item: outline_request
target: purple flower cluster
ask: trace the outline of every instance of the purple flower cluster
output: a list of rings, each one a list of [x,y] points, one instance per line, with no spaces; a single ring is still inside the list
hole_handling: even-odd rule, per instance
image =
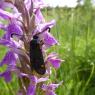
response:
[[[6,68],[5,72],[0,72],[0,77],[2,77],[4,78],[6,82],[10,82],[12,78],[12,74],[15,73],[20,81],[20,86],[19,95],[35,95],[36,93],[36,88],[37,88],[39,83],[41,83],[41,86],[38,88],[41,88],[45,94],[46,95],[56,95],[54,91],[60,84],[55,84],[49,83],[45,84],[49,79],[50,74],[51,76],[51,67],[57,69],[59,68],[62,61],[63,60],[59,59],[57,54],[56,53],[52,53],[48,55],[47,54],[47,49],[56,44],[58,44],[58,42],[57,41],[49,31],[55,24],[55,20],[49,21],[51,22],[46,22],[41,12],[41,8],[45,7],[46,6],[42,0],[0,0],[0,20],[1,18],[0,25],[0,29],[4,31],[4,34],[2,38],[0,38],[0,45],[6,46],[8,49],[7,53],[6,54],[0,63],[0,67],[4,65],[7,65],[7,70]],[[37,72],[31,70],[31,66],[29,54],[30,46],[29,42],[33,39],[33,36],[37,34],[38,32],[39,34],[39,38],[42,42],[43,40],[43,46],[42,44],[41,48],[43,52],[45,62],[46,72],[44,75],[40,75],[36,73]],[[5,20],[6,22],[5,24],[2,20]],[[15,34],[17,35],[12,35]],[[29,82],[26,82],[27,81]]]

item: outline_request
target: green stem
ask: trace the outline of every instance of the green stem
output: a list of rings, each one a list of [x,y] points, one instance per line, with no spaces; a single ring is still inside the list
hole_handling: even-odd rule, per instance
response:
[[[92,64],[92,68],[91,73],[84,87],[82,91],[84,94],[84,92],[88,85],[93,75],[94,71],[94,64]]]

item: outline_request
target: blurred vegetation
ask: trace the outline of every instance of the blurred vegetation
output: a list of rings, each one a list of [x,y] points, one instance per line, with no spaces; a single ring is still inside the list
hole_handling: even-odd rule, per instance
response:
[[[95,17],[95,9],[92,5],[91,0],[85,0],[85,1],[84,5],[80,5],[80,2],[78,2],[78,5],[74,8],[70,8],[66,7],[62,8],[57,7],[53,9],[54,8],[48,8],[44,10],[43,9],[44,16],[45,14],[46,19],[50,20],[53,18],[57,19],[56,20],[56,27],[54,27],[51,31],[58,41],[59,41],[60,45],[55,47],[50,51],[57,51],[61,57],[61,58],[65,60],[66,61],[62,63],[60,68],[57,72],[56,79],[56,81],[63,80],[65,80],[64,81],[63,85],[58,88],[57,91],[58,95],[94,95],[95,93],[95,54]],[[54,79],[55,81],[55,78]]]
[[[95,9],[92,5],[91,0],[84,0],[84,5],[81,5],[80,2],[82,0],[78,0],[78,5],[74,8],[70,8],[66,7],[62,8],[57,7],[55,8],[49,8],[49,7],[42,10],[45,17],[47,21],[50,21],[53,17],[56,21],[56,26],[51,29],[51,32],[59,42],[60,44],[59,46],[55,46],[50,49],[49,52],[52,51],[54,51],[58,53],[59,55],[64,61],[61,65],[60,69],[57,70],[57,74],[53,69],[54,73],[54,77],[53,75],[51,75],[51,79],[55,82],[58,82],[62,80],[64,81],[62,85],[56,91],[58,95],[95,95],[95,36]],[[15,76],[11,84],[7,84],[2,80],[0,78],[0,95],[16,95],[14,94],[16,87],[18,87],[17,82]],[[1,47],[0,48],[0,56],[1,58],[3,54],[4,55],[5,48]],[[1,67],[0,70],[1,72]]]

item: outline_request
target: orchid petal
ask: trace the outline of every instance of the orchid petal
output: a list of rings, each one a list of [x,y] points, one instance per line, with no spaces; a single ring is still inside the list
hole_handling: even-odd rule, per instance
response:
[[[32,0],[25,0],[24,2],[28,11],[30,10],[31,6]]]
[[[10,48],[17,48],[17,46],[14,42],[4,39],[0,39],[0,45],[3,45]]]
[[[22,31],[20,27],[15,23],[17,22],[12,22],[14,23],[10,23],[7,27],[6,31],[8,32],[6,34],[7,38],[5,38],[10,40],[12,34],[16,34],[19,35],[17,36],[22,35]]]
[[[48,92],[46,92],[46,95],[56,95],[58,94],[54,94],[56,93],[52,91]]]
[[[42,1],[44,0],[32,0],[34,4],[34,8],[40,8],[38,7],[42,8],[47,5]]]
[[[46,32],[45,34],[44,32],[44,43],[46,47],[48,47],[52,46],[56,44],[58,44],[58,42],[50,33]]]
[[[16,8],[13,4],[6,2],[4,1],[6,0],[0,0],[0,8],[4,10],[7,8],[12,8],[13,12],[18,12]]]
[[[0,29],[5,30],[6,30],[6,26],[5,25],[0,23]]]
[[[31,76],[30,78],[32,83],[35,84],[37,83],[37,77],[35,76]]]
[[[43,84],[42,86],[42,90],[45,91],[46,94],[44,95],[56,95],[53,89],[51,88],[54,86],[50,87],[50,85]]]
[[[37,83],[43,82],[48,80],[48,77],[44,78],[39,78],[37,81]]]
[[[47,62],[50,62],[54,68],[58,69],[60,66],[61,62],[63,62],[63,60],[59,59],[57,54],[56,53],[53,53],[49,54],[47,58]]]
[[[8,51],[2,61],[0,62],[0,66],[4,65],[5,64],[11,64],[11,65],[16,63],[16,58],[14,53],[10,51]]]
[[[53,66],[55,68],[59,68],[60,66],[61,60],[59,59],[52,59],[48,60]]]
[[[30,85],[28,88],[27,93],[26,95],[35,95],[36,87],[36,85],[32,86],[34,85]]]
[[[47,84],[49,85],[43,84],[42,86],[42,90],[45,91],[46,95],[57,95],[55,93],[55,89],[59,87],[58,86],[62,84],[64,82],[62,81],[58,84]]]
[[[41,24],[38,23],[38,25],[36,29],[35,30],[34,32],[33,30],[33,35],[37,35],[35,34],[40,33],[44,34],[42,33],[47,32],[47,29],[52,28],[55,24],[55,20],[53,20],[47,23]]]
[[[5,19],[9,20],[13,19],[17,19],[21,14],[19,13],[13,14],[8,12],[1,9],[0,10],[0,16]]]
[[[0,73],[0,77],[4,77],[4,78],[6,82],[10,82],[11,80],[11,72],[10,71],[6,71],[2,73]]]
[[[40,24],[44,22],[45,22],[45,20],[39,8],[38,7],[35,11],[35,22],[36,24]]]
[[[35,95],[36,87],[37,81],[37,77],[35,76],[31,76],[30,80],[31,78],[31,81],[27,91],[27,95]]]

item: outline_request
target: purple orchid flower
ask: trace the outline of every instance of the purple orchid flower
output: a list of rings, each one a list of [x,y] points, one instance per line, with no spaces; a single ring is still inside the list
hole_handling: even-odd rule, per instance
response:
[[[39,8],[37,7],[42,8],[46,6],[46,4],[44,2],[44,0],[32,0],[34,4],[34,8]]]
[[[38,9],[34,9],[35,17],[35,23],[38,25],[45,22],[45,20],[41,12],[40,8],[36,8]]]
[[[52,53],[48,55],[46,61],[47,73],[49,75],[51,75],[52,71],[51,73],[51,66],[55,68],[56,69],[60,68],[61,62],[65,61],[60,59],[59,59],[57,54],[56,53]]]
[[[51,63],[52,66],[57,69],[60,67],[61,62],[65,61],[60,59],[59,59],[57,54],[56,53],[52,53],[48,55],[47,60],[47,64],[48,62]]]
[[[35,95],[36,93],[36,87],[38,83],[47,81],[48,79],[48,77],[42,78],[37,78],[37,77],[32,75],[32,76],[27,75],[29,74],[20,73],[20,75],[18,76],[23,77],[23,76],[29,78],[30,79],[30,83],[28,89],[27,90],[27,94],[25,95]]]
[[[2,45],[8,47],[12,52],[18,54],[16,55],[20,55],[25,56],[29,61],[29,58],[27,54],[26,54],[22,48],[21,44],[14,41],[12,41],[4,39],[0,39],[0,45]],[[9,60],[9,59],[8,58],[8,60]]]
[[[52,28],[55,24],[55,20],[53,20],[47,23],[38,23],[38,24],[35,31],[34,30],[33,35],[38,34],[36,33],[41,33],[41,32],[45,33],[44,30],[45,32],[48,28]]]
[[[9,8],[13,10],[11,12],[15,13],[18,12],[15,6],[9,2],[5,2],[5,0],[0,0],[0,9],[6,10],[6,8]]]
[[[0,39],[0,45],[3,45],[9,48],[15,48],[19,47],[19,43],[16,43],[12,41],[5,39]]]
[[[6,82],[10,82],[12,79],[12,73],[14,73],[18,75],[20,73],[18,68],[16,66],[16,62],[15,64],[16,60],[15,62],[11,62],[15,60],[11,59],[13,60],[8,64],[7,63],[7,68],[4,72],[0,72],[0,77],[3,77],[4,78]]]
[[[5,35],[6,39],[10,40],[12,34],[15,33],[13,34],[23,35],[23,33],[21,27],[19,27],[19,26],[16,22],[12,22],[6,27],[6,31]]]
[[[50,85],[43,84],[42,87],[43,91],[45,91],[45,95],[57,95],[55,93],[55,89],[59,87],[57,86],[60,86],[61,85],[63,81],[62,81],[58,84],[48,84]]]
[[[45,32],[47,33],[44,33],[44,43],[46,48],[50,48],[52,46],[59,43],[58,42],[49,32]]]
[[[48,29],[52,28],[55,24],[55,20],[52,20],[52,21],[48,23],[40,24],[36,27],[38,28],[33,32],[33,36],[34,35],[38,33],[40,33],[39,38],[42,39],[43,37],[44,44],[46,48],[50,48],[49,47],[54,45],[59,43],[58,42],[49,32]]]
[[[12,51],[8,51],[3,59],[0,63],[0,67],[1,66],[5,64],[8,64],[6,65],[11,64],[11,65],[14,64],[15,66],[16,62],[15,64],[16,60],[16,56]]]
[[[1,23],[0,24],[0,29],[5,30],[6,29],[6,25],[5,25]]]
[[[37,83],[43,82],[48,80],[48,78],[39,78],[38,80],[36,76],[32,76],[31,79],[31,81],[27,91],[27,95],[35,95],[36,91],[36,87]]]
[[[10,82],[12,78],[11,77],[11,72],[10,71],[6,71],[2,73],[0,73],[0,77],[3,77],[4,78],[6,82]]]
[[[49,21],[51,22],[46,22],[41,12],[41,8],[45,6],[46,6],[43,1],[44,0],[1,0],[0,3],[0,18],[8,22],[6,24],[1,21],[0,22],[0,29],[4,31],[4,33],[3,37],[0,38],[0,45],[2,45],[8,48],[8,51],[0,63],[0,67],[4,65],[7,65],[7,69],[3,72],[0,72],[0,78],[2,77],[4,78],[6,82],[10,82],[12,78],[12,73],[15,73],[20,80],[23,80],[23,83],[19,84],[21,85],[20,88],[21,93],[18,94],[25,95],[35,95],[38,87],[40,89],[39,85],[36,84],[41,83],[41,84],[45,83],[47,81],[50,75],[50,70],[51,65],[55,68],[59,68],[62,61],[63,60],[59,59],[57,55],[53,53],[47,55],[46,49],[47,49],[56,44],[58,44],[58,42],[49,31],[55,24],[55,20]],[[31,49],[30,43],[33,38],[34,35],[37,35],[40,43],[42,40],[42,44],[39,43],[40,47],[42,51],[44,61],[46,58],[46,65],[45,63],[46,70],[49,74],[45,73],[45,75],[39,75],[36,71],[36,74],[34,68],[32,71],[31,66],[31,64],[35,64],[30,62],[30,47]],[[42,88],[46,93],[46,95],[56,95],[54,91],[59,85],[60,84],[52,84],[46,85],[44,84]],[[31,81],[27,84],[23,78],[23,77],[27,77],[29,79],[26,81]],[[6,8],[10,8],[11,10],[10,12],[6,11]],[[27,86],[28,84],[28,88]],[[45,55],[47,56],[44,56]]]
[[[24,0],[25,6],[26,4],[27,11],[29,11],[31,7],[32,0]]]
[[[4,78],[6,82],[10,82],[12,78],[12,77],[11,73],[16,70],[16,57],[14,53],[10,51],[9,50],[3,59],[0,63],[0,67],[1,66],[5,64],[7,64],[7,68],[6,71],[5,71],[1,73],[0,72],[0,77],[4,77]]]
[[[13,14],[8,12],[1,9],[0,10],[0,16],[5,19],[9,20],[14,19],[16,19],[22,14],[18,13]]]

